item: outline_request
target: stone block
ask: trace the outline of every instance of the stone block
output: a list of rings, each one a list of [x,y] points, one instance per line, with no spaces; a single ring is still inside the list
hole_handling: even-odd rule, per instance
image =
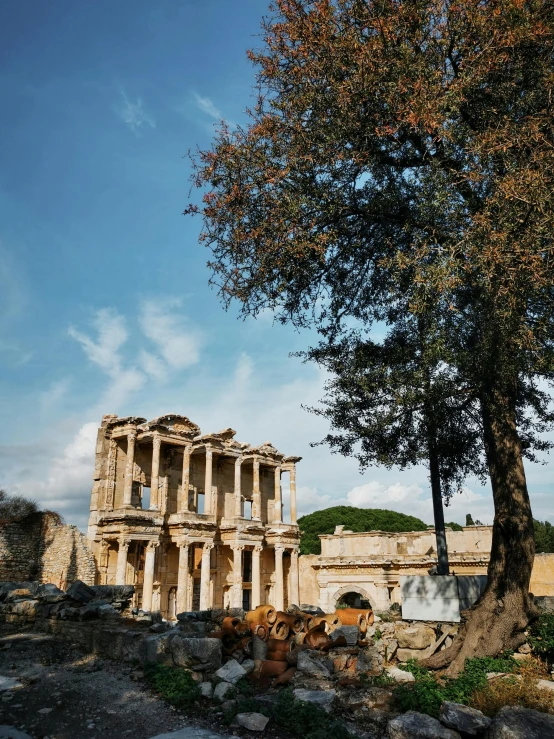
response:
[[[395,718],[388,722],[387,730],[389,739],[461,739],[459,733],[443,726],[438,720],[427,715],[412,711],[410,711]]]
[[[85,604],[92,600],[96,594],[93,588],[87,585],[83,582],[79,580],[76,580],[67,591],[67,595],[75,601]]]
[[[331,712],[336,695],[336,690],[332,689],[328,690],[309,690],[301,688],[297,688],[293,690],[293,695],[296,700],[313,703],[324,709],[327,713]]]
[[[415,678],[413,674],[409,672],[400,669],[396,667],[385,667],[385,670],[388,675],[398,683],[415,682]]]
[[[518,707],[506,706],[501,709],[493,720],[487,734],[487,739],[551,739],[554,735],[554,715]]]
[[[404,663],[411,659],[419,660],[425,656],[425,650],[409,649],[404,649],[398,648],[396,655],[398,661]]]
[[[13,603],[10,606],[10,613],[17,616],[27,618],[25,619],[34,620],[40,613],[40,609],[41,605],[38,600],[26,600]]]
[[[441,723],[447,727],[469,736],[477,736],[487,730],[490,725],[492,720],[480,711],[464,705],[446,701],[441,705],[439,718]]]
[[[416,625],[397,631],[397,637],[398,647],[402,649],[415,649],[419,650],[424,649],[432,645],[435,641],[435,631],[431,628],[425,625]]]
[[[331,676],[331,671],[322,661],[314,657],[310,651],[306,650],[298,653],[297,665],[297,669],[307,675],[318,678],[329,679]]]
[[[188,667],[199,664],[206,664],[213,669],[217,669],[221,666],[222,660],[222,644],[220,639],[212,638],[192,638],[183,636],[176,634],[171,642],[171,650],[173,655],[174,663],[179,666]]]
[[[223,681],[216,685],[215,690],[214,688],[213,698],[217,700],[222,701],[228,696],[234,694],[235,688],[233,684]]]
[[[215,673],[218,678],[228,683],[235,684],[242,678],[248,674],[241,664],[234,659],[230,659],[221,667]]]
[[[264,731],[266,726],[270,719],[261,713],[253,712],[248,713],[240,713],[235,716],[235,720],[238,724],[240,726],[250,731],[254,731],[259,732]]]
[[[212,683],[208,681],[204,681],[199,684],[200,694],[201,692],[202,697],[209,699],[213,698],[214,689]]]

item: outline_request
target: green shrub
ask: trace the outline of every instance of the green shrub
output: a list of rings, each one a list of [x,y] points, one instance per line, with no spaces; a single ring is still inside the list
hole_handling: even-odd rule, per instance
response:
[[[384,509],[361,509],[349,506],[335,506],[309,514],[300,518],[298,522],[301,531],[300,554],[321,554],[320,534],[332,534],[337,525],[344,525],[346,529],[356,532],[365,532],[375,530],[390,532],[425,531],[428,527],[424,522],[415,517]]]
[[[535,654],[551,663],[554,663],[554,613],[549,613],[543,612],[539,617],[529,628],[528,642]]]
[[[156,692],[169,703],[187,713],[191,712],[195,703],[198,701],[201,695],[198,685],[189,672],[179,667],[171,667],[163,665],[154,665],[146,668],[145,673],[148,680]]]
[[[330,718],[322,708],[311,703],[295,700],[291,688],[280,691],[273,715],[275,725],[299,739],[350,739],[351,735],[343,724]]]
[[[415,683],[399,685],[394,694],[399,707],[403,711],[414,710],[437,717],[441,705],[445,700],[463,704],[469,704],[475,691],[486,686],[487,682],[486,673],[491,672],[515,672],[519,665],[509,653],[500,657],[494,658],[475,658],[466,660],[464,669],[457,678],[440,682],[436,678],[435,674],[420,666],[414,661],[409,662],[404,669],[414,675]]]

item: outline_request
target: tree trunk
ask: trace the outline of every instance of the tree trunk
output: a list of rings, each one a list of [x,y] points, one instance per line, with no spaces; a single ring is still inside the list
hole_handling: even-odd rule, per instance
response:
[[[434,443],[430,441],[429,446],[430,478],[432,495],[437,553],[437,575],[449,575],[449,565],[446,536],[444,519],[444,515],[438,457]]]
[[[425,666],[437,669],[449,665],[446,675],[455,676],[462,670],[467,658],[496,655],[504,650],[516,648],[525,641],[524,630],[536,613],[529,587],[534,557],[533,522],[515,417],[515,393],[497,388],[486,389],[481,400],[485,447],[493,494],[495,513],[487,586],[481,598],[466,612],[459,632],[450,648],[422,662]]]

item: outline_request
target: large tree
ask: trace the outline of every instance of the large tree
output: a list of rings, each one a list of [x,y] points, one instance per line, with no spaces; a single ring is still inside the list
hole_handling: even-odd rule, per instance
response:
[[[460,388],[476,397],[495,509],[488,587],[452,646],[434,660],[435,667],[451,661],[450,672],[459,670],[467,656],[492,654],[517,645],[534,610],[528,591],[534,553],[533,524],[522,458],[525,445],[520,424],[527,399],[533,404],[540,420],[548,421],[547,396],[538,389],[539,380],[553,380],[554,282],[552,228],[554,198],[553,57],[554,6],[549,0],[520,0],[277,0],[264,24],[264,46],[249,55],[258,68],[258,96],[248,126],[231,131],[223,125],[211,148],[196,157],[195,184],[207,188],[201,206],[191,204],[186,212],[203,212],[202,240],[213,250],[212,268],[224,302],[240,301],[244,315],[272,308],[280,320],[317,327],[324,343],[336,342],[354,324],[369,333],[375,321],[394,329],[407,313],[418,320],[438,322],[448,361],[454,365]]]

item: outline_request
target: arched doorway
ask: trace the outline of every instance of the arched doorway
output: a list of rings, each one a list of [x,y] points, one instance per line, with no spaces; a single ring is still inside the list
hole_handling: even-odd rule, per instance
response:
[[[348,585],[338,590],[334,595],[335,609],[347,608],[362,608],[366,609],[373,608],[369,595],[364,589],[354,585]]]

